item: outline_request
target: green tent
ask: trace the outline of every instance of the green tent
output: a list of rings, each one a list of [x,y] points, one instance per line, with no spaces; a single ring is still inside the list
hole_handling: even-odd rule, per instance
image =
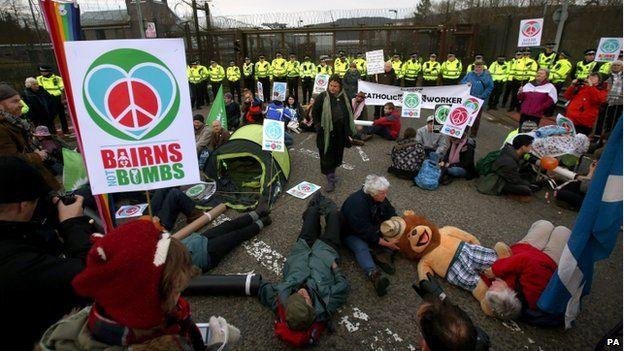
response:
[[[212,152],[203,170],[208,178],[217,181],[217,195],[211,200],[211,204],[218,202],[224,202],[228,207],[239,210],[247,210],[255,208],[260,198],[265,195],[273,203],[281,193],[285,191],[285,187],[290,174],[290,159],[288,151],[280,152],[263,151],[261,146],[262,142],[262,125],[252,124],[238,129],[231,137],[229,141]]]

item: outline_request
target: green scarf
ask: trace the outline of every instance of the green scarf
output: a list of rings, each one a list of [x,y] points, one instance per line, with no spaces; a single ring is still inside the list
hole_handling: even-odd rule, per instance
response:
[[[324,132],[324,146],[323,155],[327,152],[329,141],[330,134],[333,130],[333,126],[331,106],[331,100],[330,93],[326,90],[326,95],[323,104],[321,122],[321,126]],[[348,119],[350,132],[349,136],[355,135],[355,127],[353,119],[353,112],[350,105],[349,100],[345,94],[343,89],[337,96],[337,98],[342,96],[344,103],[348,112],[348,116],[346,116]]]

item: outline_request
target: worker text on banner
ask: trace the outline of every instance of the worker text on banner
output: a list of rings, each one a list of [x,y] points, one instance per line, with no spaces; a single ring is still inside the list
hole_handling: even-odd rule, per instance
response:
[[[366,66],[368,75],[384,73],[384,67],[385,63],[383,50],[375,50],[366,52]]]
[[[325,74],[317,74],[315,78],[313,90],[313,94],[319,94],[327,90],[329,79],[329,75]]]
[[[609,38],[603,37],[600,41],[598,48],[596,51],[595,61],[600,62],[613,62],[617,60],[618,56],[622,49],[622,38]]]
[[[426,87],[413,87],[403,88],[395,86],[373,83],[360,80],[358,83],[358,91],[364,92],[366,96],[366,105],[383,106],[386,102],[391,102],[398,106],[402,106],[403,93],[406,91],[412,91],[419,92],[422,98],[421,103],[421,108],[430,109],[434,109],[437,104],[461,104],[465,97],[469,97],[470,88],[467,84],[459,85],[438,86]]]
[[[537,18],[531,19],[521,20],[520,24],[518,40],[518,47],[529,47],[540,46],[543,29],[543,18]]]
[[[152,39],[148,40],[109,40],[65,42],[65,47],[73,96],[92,192],[97,194],[156,189],[200,182],[198,163],[191,118],[192,114],[187,81],[184,43],[182,39]]]

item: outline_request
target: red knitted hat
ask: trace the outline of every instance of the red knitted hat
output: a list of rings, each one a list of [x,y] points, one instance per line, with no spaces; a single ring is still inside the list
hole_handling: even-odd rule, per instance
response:
[[[97,304],[114,321],[129,328],[146,329],[153,328],[164,322],[165,314],[161,307],[161,298],[159,294],[159,289],[170,242],[169,234],[161,234],[150,221],[136,220],[122,225],[104,236],[94,235],[94,243],[88,255],[86,269],[74,278],[72,284],[76,292],[82,296],[93,298]]]

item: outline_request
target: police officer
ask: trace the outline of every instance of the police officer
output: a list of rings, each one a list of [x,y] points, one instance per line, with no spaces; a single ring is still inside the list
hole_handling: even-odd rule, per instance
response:
[[[322,55],[320,58],[320,65],[317,66],[317,73],[320,74],[326,74],[331,76],[333,73],[332,67],[330,65],[326,64],[331,61],[330,57],[326,55]]]
[[[458,84],[460,76],[462,72],[463,67],[461,62],[457,59],[455,53],[451,52],[447,56],[447,60],[441,64],[441,68],[440,68],[442,76],[443,85],[454,85]]]
[[[255,91],[254,82],[254,65],[249,57],[245,57],[244,59],[243,68],[243,84],[244,88],[245,88],[252,92]]]
[[[61,125],[62,131],[65,134],[69,134],[69,130],[65,112],[65,108],[62,102],[62,96],[64,92],[64,85],[61,77],[52,73],[52,67],[49,65],[42,65],[39,67],[40,75],[36,77],[38,85],[42,87],[53,97],[55,105],[54,108],[58,114]],[[54,130],[50,130],[51,133],[56,134],[56,129]]]
[[[489,71],[491,76],[493,80],[494,86],[489,98],[488,105],[488,109],[496,110],[500,97],[503,92],[504,87],[508,77],[509,63],[505,59],[505,55],[501,54],[502,55],[498,55],[497,60],[492,63],[489,67]]]
[[[304,55],[304,61],[300,65],[300,75],[302,83],[303,103],[306,104],[309,102],[312,95],[315,76],[316,76],[316,66],[310,59],[310,55]]]
[[[402,75],[404,79],[404,87],[415,87],[417,82],[418,76],[420,73],[422,67],[418,60],[418,54],[414,52],[411,55],[410,59],[404,62],[401,69],[402,71]]]
[[[397,78],[396,83],[396,85],[400,86],[401,84],[401,80],[403,77],[402,70],[402,66],[403,64],[401,60],[400,55],[395,53],[392,58],[391,61],[392,67],[395,73]]]
[[[545,45],[545,51],[540,53],[538,56],[538,60],[537,61],[540,68],[544,68],[551,69],[555,63],[556,58],[557,54],[554,50],[555,44],[553,43],[549,43]]]
[[[437,60],[437,56],[435,53],[431,53],[429,57],[429,61],[425,62],[422,66],[423,76],[423,86],[436,86],[439,77],[441,65]]]
[[[336,57],[334,61],[334,71],[336,71],[336,67],[337,63],[343,59],[346,60],[346,65],[347,69],[350,62],[350,61],[346,56],[346,54],[344,50],[340,50],[336,56]],[[338,74],[338,72],[334,72],[337,74]],[[346,73],[346,70],[345,71]]]
[[[282,56],[281,52],[277,52],[271,64],[271,72],[274,82],[286,82],[286,61]]]
[[[520,86],[523,78],[523,52],[520,50],[516,51],[515,56],[508,64],[508,70],[507,81],[505,89],[501,106],[505,106],[511,95],[511,102],[508,111],[512,111],[518,106],[517,93]]]
[[[577,62],[576,66],[574,67],[574,71],[573,75],[575,79],[586,79],[590,73],[598,71],[597,63],[598,62],[594,61],[595,57],[595,52],[593,49],[589,49],[584,52],[584,60]]]
[[[237,97],[239,104],[241,101],[241,90],[240,86],[241,74],[240,68],[236,65],[234,60],[230,60],[226,73],[227,81],[228,79],[229,90],[232,95]]]
[[[192,108],[196,109],[200,109],[203,104],[203,95],[201,98],[200,84],[205,74],[201,74],[198,67],[199,65],[199,61],[195,59],[187,66],[186,70],[187,74],[187,78],[189,82],[189,87],[191,99]]]
[[[356,64],[356,67],[358,70],[360,74],[361,79],[365,81],[367,74],[367,69],[366,62],[364,54],[360,52],[361,53],[357,53],[356,57],[357,58],[352,61]]]
[[[573,68],[572,64],[569,60],[569,54],[565,51],[562,50],[559,54],[559,59],[555,62],[550,71],[549,79],[553,85],[557,88],[557,92],[560,92],[564,84]]]
[[[527,47],[523,54],[523,74],[522,85],[523,85],[530,81],[534,79],[539,68],[538,63],[531,56],[531,51]]]
[[[271,64],[265,60],[265,55],[259,55],[258,60],[255,65],[254,69],[255,75],[256,80],[262,84],[262,88],[263,92],[264,100],[270,99],[270,89],[271,91],[270,83],[272,76]]]
[[[299,102],[298,96],[300,71],[300,63],[297,59],[295,53],[290,53],[289,60],[286,64],[286,68],[288,93],[289,96],[294,96],[295,100]]]
[[[340,78],[343,78],[349,67],[349,61],[346,56],[343,52],[339,58],[335,60],[334,67],[334,73],[338,75],[339,75]]]
[[[485,62],[485,61],[482,54],[476,54],[475,56],[475,60],[472,62]],[[472,63],[467,66],[466,73],[473,71],[474,65],[474,63]],[[488,66],[484,63],[483,64],[483,68],[484,70],[488,70]]]
[[[612,71],[611,68],[613,62],[603,62],[600,67],[598,71],[602,75],[603,81],[607,79],[610,75],[611,76]],[[618,59],[620,61],[622,61],[623,55],[622,51],[619,52]]]
[[[218,91],[222,84],[222,82],[225,77],[225,69],[214,60],[211,60],[210,66],[208,70],[210,82],[212,87],[213,99],[216,98]]]

